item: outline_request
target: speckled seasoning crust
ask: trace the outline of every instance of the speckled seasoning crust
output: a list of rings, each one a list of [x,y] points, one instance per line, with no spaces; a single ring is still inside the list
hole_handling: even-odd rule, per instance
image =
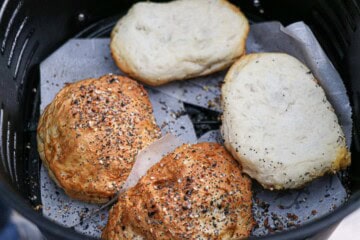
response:
[[[49,174],[59,186],[63,188],[70,197],[88,202],[101,203],[108,201],[114,194],[118,188],[126,179],[132,167],[137,152],[161,136],[152,113],[152,107],[147,94],[143,87],[136,82],[128,78],[109,74],[97,79],[87,79],[65,86],[56,96],[52,103],[47,106],[39,121],[37,132],[38,151],[41,159],[49,171]]]
[[[239,165],[221,145],[214,143],[201,143],[193,145],[183,145],[154,165],[140,181],[132,188],[120,195],[118,203],[110,211],[108,223],[103,232],[102,238],[107,240],[132,239],[237,239],[249,236],[254,223],[251,210],[252,204],[251,182],[249,178],[243,175]]]

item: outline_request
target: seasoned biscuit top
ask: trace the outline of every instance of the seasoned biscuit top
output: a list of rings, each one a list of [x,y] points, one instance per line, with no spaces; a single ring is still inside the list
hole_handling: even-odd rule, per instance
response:
[[[108,223],[103,233],[103,239],[237,239],[248,236],[253,226],[253,220],[251,212],[251,182],[249,178],[242,175],[240,166],[221,145],[213,143],[202,143],[193,145],[183,145],[165,157],[158,163],[152,167],[136,186],[130,189],[119,197],[119,201],[111,210]]]
[[[59,185],[72,197],[82,200],[93,202],[104,202],[115,193],[117,188],[125,181],[132,167],[136,153],[160,136],[160,132],[152,114],[152,108],[147,94],[143,87],[129,78],[111,75],[107,75],[97,79],[89,79],[66,85],[58,94],[52,103],[48,105],[40,119],[38,127],[38,147],[41,158],[49,169],[52,176]]]

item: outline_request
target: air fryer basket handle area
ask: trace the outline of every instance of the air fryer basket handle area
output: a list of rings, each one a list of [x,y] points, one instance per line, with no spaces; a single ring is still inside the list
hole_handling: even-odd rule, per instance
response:
[[[47,0],[3,0],[1,5],[0,12],[0,71],[1,75],[0,84],[0,197],[10,206],[38,225],[50,239],[80,239],[84,238],[70,229],[65,229],[43,218],[40,214],[31,208],[40,204],[39,196],[38,175],[40,165],[36,148],[36,126],[39,113],[39,63],[64,42],[93,23],[110,16],[118,15],[125,12],[135,1],[125,0],[118,1],[74,0],[51,1]],[[310,235],[336,222],[359,206],[360,198],[360,166],[357,160],[360,150],[359,122],[360,86],[360,32],[358,28],[360,24],[360,0],[266,0],[261,1],[249,0],[231,0],[234,4],[239,5],[249,18],[254,21],[273,20],[279,20],[285,25],[297,21],[305,21],[311,28],[324,49],[341,75],[347,88],[353,107],[354,131],[352,149],[353,164],[351,170],[352,195],[346,204],[327,217],[291,232],[278,235],[275,239],[295,239]]]

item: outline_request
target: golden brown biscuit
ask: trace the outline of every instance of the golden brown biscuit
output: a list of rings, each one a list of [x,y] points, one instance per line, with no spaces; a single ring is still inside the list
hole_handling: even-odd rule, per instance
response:
[[[178,148],[172,153],[168,155],[150,169],[144,177],[132,188],[120,195],[118,203],[113,207],[110,213],[108,223],[103,232],[102,238],[107,240],[132,239],[237,239],[249,236],[254,223],[251,210],[252,204],[251,182],[248,177],[243,176],[239,165],[221,145],[213,143],[201,143],[193,145],[184,145]]]
[[[145,89],[136,82],[126,77],[111,75],[107,75],[96,79],[88,79],[67,85],[58,93],[52,103],[47,106],[39,121],[37,132],[38,152],[44,164],[49,169],[49,174],[59,186],[63,188],[70,197],[87,202],[100,203],[108,201],[125,181],[130,172],[137,152],[148,145],[161,135],[152,113],[152,107]]]

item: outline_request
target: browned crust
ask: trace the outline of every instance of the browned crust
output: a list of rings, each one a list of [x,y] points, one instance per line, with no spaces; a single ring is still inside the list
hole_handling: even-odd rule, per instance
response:
[[[235,54],[233,54],[233,59],[229,61],[229,63],[220,68],[214,68],[211,72],[206,72],[207,69],[199,73],[191,74],[187,75],[185,79],[152,79],[143,77],[139,74],[130,66],[126,60],[122,60],[117,53],[117,52],[113,46],[114,42],[113,41],[117,27],[117,24],[111,33],[110,40],[110,45],[111,55],[115,63],[121,71],[125,73],[131,77],[144,83],[151,86],[157,86],[165,84],[172,81],[179,81],[189,79],[195,77],[206,76],[216,72],[221,71],[226,69],[230,66],[238,59],[245,54],[246,40],[248,36],[250,29],[246,16],[241,12],[240,8],[232,4],[226,0],[221,0],[221,2],[238,15],[239,15],[246,21],[245,30],[244,36],[239,43],[238,52]],[[214,65],[217,63],[213,63],[212,67]]]
[[[168,155],[150,169],[144,177],[140,179],[136,186],[121,195],[117,204],[112,208],[107,225],[103,231],[102,238],[110,240],[131,239],[139,237],[146,239],[238,239],[249,236],[254,223],[251,210],[252,206],[251,180],[242,174],[240,166],[221,145],[214,143],[201,143],[193,145],[184,145],[178,148],[172,153]]]
[[[126,179],[132,167],[137,152],[148,145],[160,136],[160,132],[152,114],[152,107],[145,89],[136,82],[126,77],[110,75],[106,75],[97,79],[86,79],[66,86],[58,93],[53,101],[46,108],[39,121],[37,132],[38,151],[45,167],[49,170],[49,174],[55,181],[71,198],[94,203],[102,203],[108,201],[113,196],[117,189]]]

